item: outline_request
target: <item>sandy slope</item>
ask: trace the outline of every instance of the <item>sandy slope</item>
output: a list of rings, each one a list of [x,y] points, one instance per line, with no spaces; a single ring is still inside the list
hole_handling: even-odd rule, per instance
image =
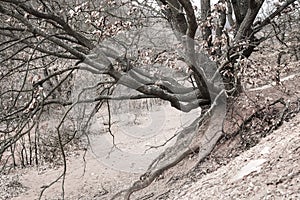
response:
[[[137,119],[131,114],[120,114],[113,119],[114,123],[112,129],[113,133],[118,133],[115,137],[115,143],[118,148],[111,151],[112,137],[108,134],[98,134],[90,138],[92,146],[83,159],[83,152],[77,152],[77,155],[68,158],[67,173],[65,183],[65,199],[107,199],[120,190],[128,187],[144,172],[151,161],[159,155],[168,145],[166,145],[162,148],[155,148],[144,153],[149,147],[159,145],[172,136],[188,121],[195,118],[199,113],[195,110],[190,113],[182,113],[168,106],[163,106],[163,108],[157,109],[150,111],[143,111],[143,114],[139,113]],[[43,186],[47,185],[56,179],[62,173],[62,167],[57,169],[35,169],[35,168],[20,170],[15,173],[21,174],[19,181],[24,187],[28,188],[26,192],[15,198],[15,200],[30,200],[37,199]],[[61,180],[45,191],[43,199],[61,199]],[[97,132],[101,129],[100,124],[104,122],[100,121],[94,123],[92,127],[92,131]]]
[[[243,153],[225,166],[212,173],[207,175],[191,185],[185,185],[181,188],[175,191],[170,199],[175,199],[179,200],[186,199],[192,199],[196,200],[203,199],[275,199],[300,199],[300,114],[289,123],[286,123],[272,134],[263,139],[258,145]]]
[[[280,128],[261,140],[259,144],[230,161],[227,165],[223,166],[211,173],[212,169],[219,168],[214,166],[210,166],[208,161],[207,167],[202,169],[206,175],[200,179],[185,176],[187,169],[194,165],[197,158],[191,157],[180,163],[166,172],[148,188],[133,194],[132,199],[169,199],[246,199],[300,199],[300,114],[299,114],[289,122],[285,122]],[[91,151],[85,156],[86,164],[85,168],[82,156],[83,152],[78,152],[78,156],[68,157],[68,168],[65,187],[65,199],[108,199],[119,190],[127,188],[137,179],[141,173],[133,173],[136,169],[126,172],[122,171],[117,167],[112,168],[107,166],[107,163],[100,162],[99,155],[96,150],[96,156]],[[15,172],[20,177],[13,182],[13,187],[4,187],[5,190],[11,190],[11,192],[22,186],[27,187],[27,191],[12,199],[19,200],[27,199],[30,200],[37,199],[42,186],[47,184],[56,179],[61,172],[62,168],[54,169],[44,169],[46,170],[32,168],[20,170]],[[162,137],[172,136],[177,129],[173,127],[180,127],[182,124],[181,116],[170,110],[166,110],[163,115],[168,115],[169,124],[165,124],[160,131],[167,135],[159,135],[158,140]],[[141,146],[146,147],[149,143],[150,139],[144,137],[140,140],[124,142],[126,137],[137,135],[126,134],[118,138],[117,142],[123,150],[141,152],[141,150],[134,147]],[[61,184],[57,183],[46,191],[43,199],[60,199],[61,191]],[[149,127],[147,115],[143,115],[137,122],[142,124],[146,122],[146,129],[150,128]],[[296,97],[299,91],[297,84],[290,84],[293,88],[289,91],[295,91]],[[136,124],[123,124],[129,131],[131,125],[136,127]],[[153,120],[160,119],[160,116],[156,113]],[[123,122],[122,116],[119,121]],[[0,191],[4,188],[0,186]],[[97,130],[99,127],[93,127]],[[296,83],[300,83],[296,79]],[[0,195],[0,199],[4,199]]]
[[[174,185],[169,188],[166,184],[156,187],[160,182],[157,181],[151,186],[138,194],[143,196],[151,192],[161,193],[171,188],[171,192],[165,197],[160,199],[176,199],[180,200],[185,199],[288,199],[300,199],[300,116],[299,114],[290,122],[286,123],[272,134],[263,139],[259,144],[232,160],[229,164],[220,168],[216,171],[208,174],[195,182],[191,182],[180,185]],[[139,174],[130,173],[118,171],[105,166],[95,157],[90,152],[86,156],[87,162],[84,175],[84,166],[81,155],[69,159],[69,165],[65,188],[66,194],[66,199],[107,199],[118,190],[128,187],[130,183],[137,179]],[[19,181],[29,189],[14,200],[32,199],[36,199],[40,190],[42,185],[46,184],[55,179],[61,170],[49,170],[39,173],[34,169],[27,169],[21,177]],[[60,199],[60,184],[56,184],[45,193],[45,199]],[[132,199],[138,199],[134,195]],[[165,176],[169,176],[168,172]]]

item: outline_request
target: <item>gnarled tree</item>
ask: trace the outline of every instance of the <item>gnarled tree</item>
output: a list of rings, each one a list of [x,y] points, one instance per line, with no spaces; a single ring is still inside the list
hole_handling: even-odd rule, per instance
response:
[[[92,104],[95,108],[88,114],[91,119],[100,107],[112,101],[137,99],[158,98],[168,102],[175,108],[184,112],[201,107],[203,113],[187,127],[177,134],[177,141],[155,160],[144,175],[129,190],[125,191],[125,198],[129,198],[131,193],[147,186],[163,171],[173,166],[190,153],[198,149],[200,161],[208,155],[222,135],[222,121],[226,112],[226,102],[230,95],[238,95],[242,90],[239,78],[239,61],[250,56],[257,46],[267,38],[259,36],[260,31],[272,23],[274,19],[283,12],[293,12],[298,5],[296,0],[283,1],[266,17],[259,20],[258,15],[265,0],[221,0],[214,5],[208,0],[201,0],[200,10],[189,0],[165,0],[147,1],[139,0],[129,1],[105,0],[93,1],[57,0],[53,1],[35,0],[26,1],[18,0],[0,0],[0,65],[1,69],[0,76],[0,132],[0,155],[3,162],[12,158],[14,165],[38,164],[42,156],[43,143],[38,140],[41,130],[41,122],[54,110],[59,110],[61,118],[57,123],[54,131],[59,141],[57,147],[64,159],[64,148],[79,132],[75,126],[67,136],[62,133],[69,124],[66,119],[77,104]],[[72,76],[85,72],[85,76],[95,77],[93,85],[84,87],[72,99]],[[183,63],[177,70],[182,72],[183,80],[190,80],[188,84],[181,82],[160,69],[165,67],[175,69],[177,61]],[[118,96],[112,92],[118,83],[139,93],[133,95]],[[15,158],[17,150],[21,156],[20,160]],[[94,92],[83,95],[89,90]]]

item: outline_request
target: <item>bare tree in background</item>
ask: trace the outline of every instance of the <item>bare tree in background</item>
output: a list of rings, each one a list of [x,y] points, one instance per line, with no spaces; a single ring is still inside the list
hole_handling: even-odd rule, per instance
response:
[[[65,150],[76,138],[80,138],[82,133],[70,115],[74,107],[79,104],[91,104],[94,109],[88,112],[84,111],[89,117],[81,127],[85,128],[90,120],[103,105],[109,105],[110,101],[156,98],[168,102],[176,109],[186,112],[201,107],[202,114],[178,134],[178,139],[174,146],[156,161],[135,185],[123,193],[127,199],[133,192],[148,186],[163,171],[173,166],[193,151],[199,150],[199,162],[208,155],[222,135],[222,129],[211,129],[221,124],[226,112],[226,102],[233,95],[238,95],[243,91],[239,75],[240,69],[239,62],[249,57],[263,41],[272,36],[276,37],[285,44],[288,37],[291,41],[299,36],[284,35],[284,29],[289,29],[296,24],[299,4],[296,0],[279,1],[270,14],[261,19],[257,16],[265,0],[221,0],[213,6],[209,0],[201,0],[201,5],[195,5],[189,0],[118,1],[108,0],[91,1],[59,0],[55,1],[33,0],[29,1],[11,0],[0,0],[0,89],[0,155],[1,163],[11,163],[15,166],[38,165],[42,162],[63,158],[65,166]],[[72,94],[75,86],[72,81],[75,75],[82,73],[95,81],[93,85],[83,86],[76,95]],[[161,66],[183,71],[183,78],[190,81],[188,86],[159,70]],[[118,96],[112,93],[117,83],[136,91],[138,94]],[[167,34],[162,38],[166,44],[157,41],[155,45],[143,45],[144,40],[149,40],[148,44],[156,38],[145,35],[147,29],[151,36]],[[53,120],[53,116],[60,116],[59,120],[54,120],[55,128],[45,130],[45,121]],[[299,48],[292,45],[289,49],[299,60]],[[52,133],[46,144],[42,136],[46,132]],[[184,62],[180,69],[176,69],[176,61]],[[261,36],[262,31],[267,29],[272,34]],[[163,27],[168,27],[172,32],[162,33]],[[279,18],[282,13],[292,19]],[[53,153],[47,157],[42,152],[49,151]],[[128,31],[132,35],[124,37]],[[201,137],[206,130],[206,138]],[[64,173],[58,178],[64,178]],[[178,49],[182,50],[179,54]]]

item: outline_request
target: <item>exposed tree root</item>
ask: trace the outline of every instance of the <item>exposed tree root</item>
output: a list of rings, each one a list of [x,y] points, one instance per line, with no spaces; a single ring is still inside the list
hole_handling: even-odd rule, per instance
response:
[[[116,194],[112,199],[122,198],[121,199],[129,200],[132,193],[143,189],[147,187],[160,175],[164,172],[177,164],[189,155],[195,152],[198,152],[198,161],[195,166],[209,155],[220,140],[224,136],[223,133],[222,128],[226,106],[224,105],[217,105],[215,101],[212,106],[199,118],[194,121],[190,126],[182,130],[179,134],[176,142],[173,146],[169,147],[158,157],[150,165],[146,173],[140,176],[140,180],[137,180],[131,187]],[[266,106],[257,110],[257,111],[246,119],[241,125],[238,132],[235,135],[242,131],[245,126],[263,113],[266,109],[281,103],[284,107],[278,112],[274,123],[266,130],[266,134],[278,128],[283,122],[293,111],[290,110],[290,103],[286,102],[282,99],[278,99]]]
[[[210,108],[200,117],[195,120],[191,125],[183,129],[179,134],[176,142],[173,146],[169,147],[151,163],[146,173],[140,176],[140,180],[138,180],[128,189],[121,191],[113,196],[112,199],[123,198],[121,199],[129,200],[131,194],[144,188],[148,186],[160,175],[166,170],[174,166],[181,161],[190,154],[194,152],[199,151],[199,162],[209,155],[221,137],[222,135],[222,124],[225,116],[226,106],[223,102],[217,103],[217,101],[214,101]],[[224,94],[221,91],[219,95],[216,99],[217,99]]]
[[[257,110],[243,121],[239,126],[238,130],[233,133],[230,137],[235,137],[240,134],[240,132],[244,130],[244,129],[254,118],[258,118],[258,116],[262,114],[265,110],[279,103],[280,103],[285,106],[284,110],[281,113],[279,118],[275,124],[271,128],[272,130],[267,131],[269,132],[279,127],[282,123],[284,119],[284,117],[287,113],[287,111],[289,107],[289,103],[287,103],[282,99],[284,98],[279,98],[271,103]]]
[[[131,187],[118,193],[114,195],[112,199],[116,199],[119,197],[125,196],[122,199],[129,200],[131,194],[142,189],[147,187],[148,186],[160,175],[166,170],[174,166],[182,160],[188,155],[192,153],[193,152],[198,150],[198,146],[194,146],[190,148],[185,148],[178,154],[174,152],[179,152],[175,150],[177,146],[181,149],[179,146],[184,145],[182,141],[184,140],[181,140],[182,143],[178,146],[178,139],[176,143],[174,146],[168,148],[156,159],[155,159],[149,167],[147,171],[147,172],[140,176],[140,179],[135,182]],[[185,138],[187,137],[187,133],[190,132],[189,128],[195,128],[190,126],[182,131],[178,137]]]
[[[245,119],[239,126],[235,132],[227,134],[224,134],[224,140],[232,140],[238,136],[241,137],[241,148],[246,149],[256,145],[260,140],[261,137],[264,137],[280,127],[284,121],[287,121],[299,112],[300,108],[300,99],[293,102],[286,101],[282,97],[258,109],[252,114]]]

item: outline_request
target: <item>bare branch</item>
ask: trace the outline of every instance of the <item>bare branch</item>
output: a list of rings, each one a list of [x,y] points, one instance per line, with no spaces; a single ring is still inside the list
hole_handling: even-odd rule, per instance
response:
[[[194,11],[193,7],[190,1],[191,0],[179,0],[180,3],[183,7],[185,11],[187,18],[187,22],[188,26],[186,34],[189,38],[194,39],[196,31],[198,27]]]
[[[258,23],[256,27],[255,27],[253,32],[255,33],[259,32],[262,28],[271,23],[272,19],[273,19],[277,16],[286,8],[290,5],[294,3],[295,2],[297,1],[295,0],[288,0],[280,6],[271,14],[265,19],[261,22]]]

